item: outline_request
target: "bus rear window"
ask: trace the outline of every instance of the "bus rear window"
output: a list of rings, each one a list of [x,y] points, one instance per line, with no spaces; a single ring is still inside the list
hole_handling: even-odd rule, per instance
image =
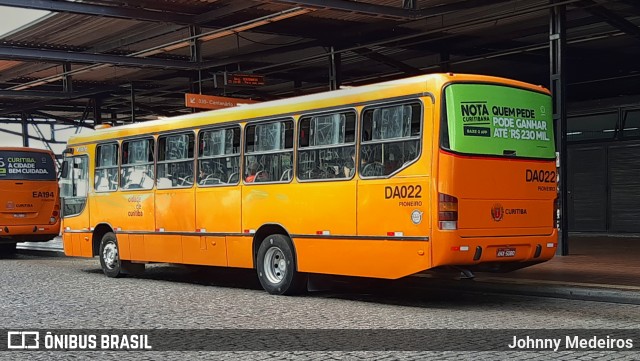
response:
[[[499,156],[511,156],[533,158],[555,158],[551,97],[545,94],[512,87],[484,84],[451,84],[445,88],[445,104],[446,110],[443,120],[441,139],[441,147],[460,153]]]
[[[48,153],[35,152],[17,151],[0,150],[0,180],[55,180],[56,176],[54,160]]]

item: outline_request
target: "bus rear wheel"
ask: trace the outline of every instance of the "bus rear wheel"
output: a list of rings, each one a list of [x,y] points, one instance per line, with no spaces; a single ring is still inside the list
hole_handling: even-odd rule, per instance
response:
[[[300,293],[306,290],[307,278],[306,274],[298,272],[291,239],[286,236],[279,234],[274,234],[267,237],[263,240],[258,250],[257,257],[257,271],[259,280],[262,286],[268,293],[276,295],[291,295]]]

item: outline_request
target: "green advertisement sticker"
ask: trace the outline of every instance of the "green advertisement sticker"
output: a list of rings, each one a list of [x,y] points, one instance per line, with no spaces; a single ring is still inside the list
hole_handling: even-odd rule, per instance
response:
[[[551,97],[545,94],[510,87],[482,84],[451,84],[445,90],[450,149],[461,153],[495,155],[513,155],[523,157],[546,158],[555,158]]]

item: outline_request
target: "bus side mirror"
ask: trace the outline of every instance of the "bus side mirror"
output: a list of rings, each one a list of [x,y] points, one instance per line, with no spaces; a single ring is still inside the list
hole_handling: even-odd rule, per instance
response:
[[[67,178],[69,173],[69,165],[68,160],[65,160],[62,164],[61,174],[61,178]]]

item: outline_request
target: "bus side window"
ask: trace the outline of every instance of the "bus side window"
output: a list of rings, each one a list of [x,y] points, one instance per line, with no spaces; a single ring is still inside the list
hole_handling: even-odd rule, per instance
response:
[[[94,184],[94,189],[99,192],[109,191],[113,191],[117,190],[118,184],[118,156],[119,146],[116,142],[109,144],[101,144],[96,147],[95,171]]]
[[[249,125],[245,128],[245,143],[246,145],[244,163],[245,169],[244,179],[245,183],[269,182],[288,182],[291,177],[287,176],[293,166],[293,121],[289,119],[284,120],[279,120],[261,124]]]
[[[299,131],[297,177],[302,180],[349,179],[353,176],[353,169],[355,169],[355,133],[356,115],[352,110],[332,113],[326,113],[301,117],[299,123]]]
[[[233,126],[228,128],[206,130],[200,131],[198,137],[201,150],[198,155],[197,170],[198,177],[196,181],[199,186],[214,186],[219,185],[234,184],[238,182],[238,175],[240,167],[239,163],[240,159],[240,126]]]
[[[154,140],[151,138],[138,139],[125,141],[122,142],[122,151],[121,170],[120,187],[123,189],[149,189],[153,188],[154,182]]]
[[[397,172],[415,161],[420,153],[422,110],[421,104],[415,102],[394,105],[374,106],[365,108],[362,117],[362,141],[360,147],[361,160],[359,166],[361,176],[367,178],[386,177]]]

